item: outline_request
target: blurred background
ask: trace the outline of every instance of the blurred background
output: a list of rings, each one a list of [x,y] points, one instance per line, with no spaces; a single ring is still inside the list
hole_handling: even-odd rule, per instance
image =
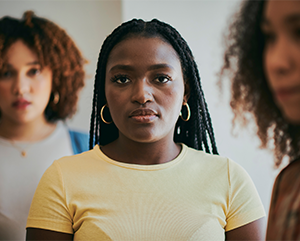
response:
[[[86,0],[66,0],[62,1],[28,0],[17,1],[13,0],[0,0],[0,17],[7,15],[20,18],[25,10],[33,10],[38,16],[47,18],[64,28],[73,39],[89,63],[85,66],[86,74],[86,85],[81,93],[77,113],[67,124],[76,129],[88,131],[89,127],[92,102],[94,75],[96,68],[99,50],[105,37],[116,27],[125,21],[135,18],[141,18],[148,21],[154,18],[167,22],[178,30],[188,43],[194,54],[200,73],[202,84],[214,127],[216,140],[220,155],[228,157],[243,166],[252,178],[258,190],[267,213],[268,212],[272,186],[278,170],[274,170],[272,153],[268,151],[259,149],[259,140],[255,135],[256,129],[253,123],[246,129],[236,128],[232,129],[232,114],[229,104],[230,89],[228,80],[223,83],[223,92],[219,91],[217,84],[218,78],[217,74],[221,67],[223,53],[225,48],[223,38],[231,18],[234,13],[238,10],[241,0],[158,0],[98,0],[94,1]]]

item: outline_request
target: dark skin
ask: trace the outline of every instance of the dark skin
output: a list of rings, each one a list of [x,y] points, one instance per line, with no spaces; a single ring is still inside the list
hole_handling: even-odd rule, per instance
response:
[[[181,147],[173,141],[174,128],[180,112],[182,104],[187,101],[188,95],[188,86],[183,78],[180,61],[175,51],[172,46],[158,38],[133,37],[125,40],[115,46],[111,52],[107,63],[106,74],[106,87],[105,91],[108,105],[112,118],[119,131],[119,138],[111,143],[101,147],[101,150],[108,156],[113,159],[121,162],[145,165],[150,165],[163,163],[171,161],[180,153]],[[226,233],[226,240],[263,240],[262,227],[263,227],[262,220],[258,220],[230,231]],[[27,228],[27,240],[73,240],[73,235],[45,230],[39,229]]]
[[[229,231],[225,233],[225,240],[264,240],[265,220],[265,218],[262,218],[255,221],[245,225]]]
[[[253,222],[232,230],[225,233],[225,239],[226,241],[235,240],[264,240],[263,235],[263,226],[264,218],[263,218]],[[27,231],[26,240],[69,240],[73,240],[73,235],[69,234],[51,231],[47,230],[31,228],[27,228]]]
[[[27,228],[26,239],[27,240],[73,240],[73,234],[70,234],[58,232],[48,230],[32,228]]]
[[[144,165],[158,164],[167,162],[173,160],[180,153],[181,147],[173,141],[174,128],[180,112],[182,104],[188,100],[185,94],[185,82],[183,78],[180,61],[174,49],[168,44],[157,38],[134,37],[123,41],[115,46],[109,56],[106,69],[105,91],[108,105],[112,118],[119,131],[119,138],[115,141],[101,148],[106,155],[115,160],[122,162]]]

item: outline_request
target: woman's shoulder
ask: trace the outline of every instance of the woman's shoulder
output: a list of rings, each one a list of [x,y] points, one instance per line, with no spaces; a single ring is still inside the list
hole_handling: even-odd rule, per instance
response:
[[[86,132],[82,130],[76,130],[72,128],[68,128],[68,131],[71,136],[82,138],[88,138],[89,136],[88,132]]]
[[[88,146],[89,142],[89,136],[87,132],[80,131],[71,129],[68,129],[69,135],[70,135],[71,143],[74,154],[76,154],[89,150]]]
[[[89,165],[97,159],[97,158],[94,152],[96,151],[93,149],[90,150],[84,151],[80,153],[68,156],[65,156],[58,159],[53,162],[53,165],[57,165],[62,169],[66,168],[68,169],[72,167],[73,168],[80,168],[83,166]]]
[[[230,179],[233,178],[245,178],[249,179],[249,176],[246,170],[238,163],[234,161],[228,157],[214,154],[207,153],[203,151],[194,149],[195,148],[185,147],[187,148],[186,155],[185,154],[186,161],[193,163],[194,166],[198,165],[199,166],[207,171],[211,170],[215,173],[219,172],[220,173],[226,174]]]
[[[277,177],[275,182],[274,187],[277,187],[281,189],[289,192],[291,188],[297,186],[294,184],[299,183],[300,185],[300,174],[299,176],[300,170],[300,158],[296,159],[290,163],[284,168],[281,171]]]
[[[199,150],[183,145],[184,150],[185,148],[186,154],[185,156],[190,160],[194,160],[198,162],[200,162],[199,161],[209,165],[210,164],[218,164],[222,163],[227,164],[229,160],[227,157],[222,156],[215,154],[207,153],[202,150]]]
[[[296,173],[298,174],[300,170],[300,158],[298,158],[290,162],[287,166],[283,168],[279,175],[285,175],[289,174]]]

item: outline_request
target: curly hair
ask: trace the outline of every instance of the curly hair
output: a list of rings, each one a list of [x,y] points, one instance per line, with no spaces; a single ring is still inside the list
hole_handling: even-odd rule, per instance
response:
[[[66,32],[54,23],[46,19],[38,17],[31,11],[26,11],[21,19],[18,19],[7,16],[0,19],[0,70],[3,69],[5,55],[10,46],[17,41],[20,40],[36,53],[41,67],[49,66],[52,71],[53,78],[52,81],[52,92],[44,113],[47,121],[52,122],[65,119],[72,116],[76,111],[76,107],[78,99],[78,92],[84,85],[84,79],[85,73],[83,67],[85,61],[72,39],[68,36]],[[53,103],[54,93],[58,93],[60,98],[57,104]]]
[[[206,152],[218,154],[210,116],[204,96],[201,85],[199,73],[197,66],[191,51],[186,42],[177,31],[176,29],[171,26],[156,19],[146,22],[140,19],[134,19],[120,25],[107,37],[102,46],[100,51],[95,79],[94,89],[93,108],[91,117],[90,136],[90,149],[96,144],[104,145],[109,143],[118,138],[118,130],[114,123],[107,125],[102,121],[99,113],[102,106],[106,104],[105,91],[105,84],[106,66],[109,55],[114,46],[123,40],[133,37],[140,36],[148,38],[157,37],[170,44],[178,54],[181,64],[184,80],[188,82],[190,89],[188,103],[191,109],[192,114],[189,121],[185,122],[179,118],[174,131],[174,141],[184,143],[189,146],[199,150],[205,149]],[[187,113],[184,107],[183,114],[185,117]]]
[[[220,83],[223,76],[229,76],[231,83],[231,99],[230,104],[234,114],[233,123],[239,122],[243,125],[247,124],[249,120],[247,113],[253,116],[257,126],[257,134],[261,142],[261,148],[268,148],[271,140],[273,147],[272,147],[275,157],[275,164],[277,167],[281,164],[284,157],[288,156],[290,161],[298,157],[300,153],[299,143],[300,139],[300,128],[291,124],[283,117],[282,113],[275,103],[271,92],[268,86],[266,77],[263,68],[263,54],[265,42],[264,36],[261,30],[260,26],[266,1],[257,1],[247,0],[242,3],[240,10],[234,18],[229,28],[229,32],[225,40],[227,44],[226,50],[224,56],[224,63],[220,75],[221,76]]]

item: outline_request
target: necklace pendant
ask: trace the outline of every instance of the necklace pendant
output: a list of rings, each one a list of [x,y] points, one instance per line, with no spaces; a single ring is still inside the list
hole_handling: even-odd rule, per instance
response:
[[[27,152],[29,148],[34,144],[32,143],[30,143],[25,147],[18,146],[18,145],[14,143],[15,142],[11,140],[9,141],[12,146],[13,147],[18,150],[21,154],[21,156],[25,158],[27,156]]]

